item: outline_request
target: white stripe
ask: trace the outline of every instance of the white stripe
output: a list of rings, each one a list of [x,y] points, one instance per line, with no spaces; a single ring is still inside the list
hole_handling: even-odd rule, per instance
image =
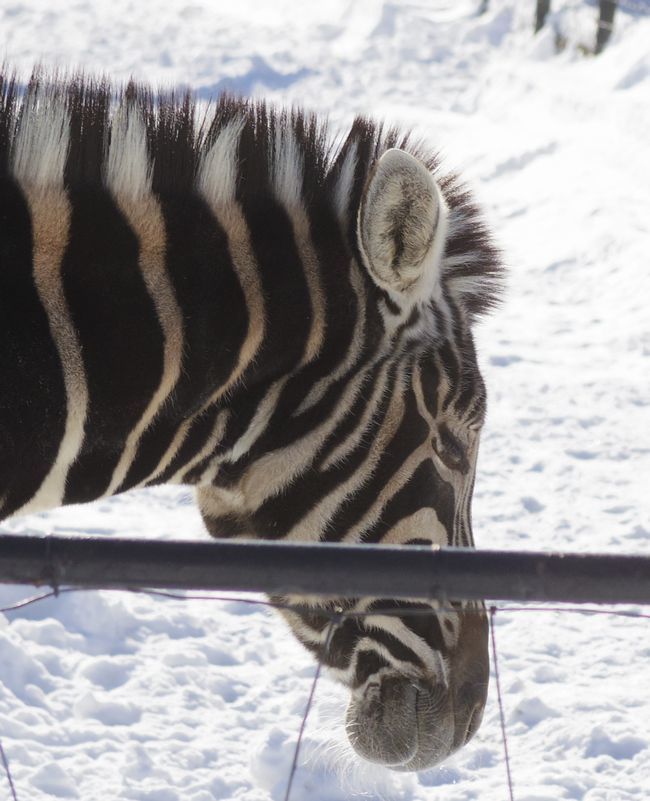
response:
[[[288,375],[273,383],[258,406],[246,430],[227,454],[229,461],[235,462],[248,452],[253,445],[265,431],[269,421],[276,408],[280,396],[288,380]]]
[[[109,150],[106,160],[105,183],[114,196],[123,201],[138,201],[151,194],[152,166],[148,153],[146,130],[141,112],[125,100],[114,114],[111,125]]]
[[[32,255],[35,287],[47,316],[53,340],[60,358],[66,395],[66,425],[55,461],[35,495],[13,514],[20,514],[60,505],[63,501],[67,476],[82,447],[88,404],[88,394],[80,344],[67,307],[61,274],[61,264],[68,242],[71,213],[70,204],[64,189],[64,171],[69,147],[70,121],[63,97],[51,87],[29,92],[23,103],[18,131],[11,152],[11,170],[24,191],[30,210],[33,234]]]
[[[62,505],[68,472],[80,452],[84,438],[84,429],[88,408],[88,393],[80,343],[67,306],[61,273],[61,264],[68,241],[71,210],[67,196],[63,190],[23,187],[30,209],[33,233],[33,260],[34,282],[49,323],[51,334],[59,355],[66,395],[66,425],[55,461],[36,494],[13,514],[17,515]]]
[[[202,157],[198,172],[197,187],[199,191],[210,205],[214,207],[225,207],[235,201],[236,186],[238,169],[237,156],[239,141],[244,124],[243,117],[227,123],[219,133],[214,143]]]
[[[166,269],[166,231],[160,204],[151,191],[152,172],[147,150],[146,131],[139,113],[135,110],[119,109],[114,122],[107,161],[106,184],[113,194],[117,204],[136,236],[139,244],[138,264],[149,294],[154,304],[163,335],[163,369],[158,386],[139,420],[129,434],[105,494],[112,495],[121,487],[136,456],[140,439],[173,391],[181,372],[183,344],[183,323],[181,310],[176,300],[174,289]]]
[[[169,479],[167,483],[184,483],[188,473],[199,463],[213,453],[223,436],[229,416],[229,411],[223,408],[217,415],[212,431],[202,448],[182,467]]]
[[[271,171],[272,183],[276,198],[290,211],[301,207],[302,201],[303,169],[303,160],[298,148],[294,133],[289,127],[279,127],[276,132],[271,159],[272,164]],[[286,121],[285,126],[290,125]]]
[[[343,161],[334,190],[333,195],[334,209],[342,226],[346,226],[349,221],[349,206],[352,189],[354,181],[357,163],[357,144],[355,141],[348,149]]]
[[[197,177],[197,188],[210,207],[212,212],[227,235],[229,251],[233,266],[244,295],[248,317],[248,326],[245,338],[240,350],[237,362],[230,375],[208,399],[196,414],[200,414],[234,388],[256,357],[264,338],[266,327],[263,290],[246,220],[236,199],[236,190],[238,169],[237,154],[238,146],[244,121],[239,119],[231,122],[221,130],[213,145],[202,158]]]
[[[55,87],[40,87],[34,91],[28,91],[22,105],[18,130],[11,152],[10,160],[13,174],[24,189],[32,187],[42,191],[49,189],[62,189],[64,172],[69,147],[70,129],[70,119],[64,99]]]

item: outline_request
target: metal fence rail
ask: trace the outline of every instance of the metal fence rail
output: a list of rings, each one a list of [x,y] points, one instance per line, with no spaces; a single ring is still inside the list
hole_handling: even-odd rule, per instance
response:
[[[231,542],[162,541],[45,536],[0,535],[0,583],[82,587],[101,589],[162,588],[266,592],[272,594],[297,593],[337,597],[372,596],[382,598],[459,599],[481,599],[538,602],[650,604],[650,557],[608,555],[504,551],[444,548],[437,550],[418,546],[398,547],[359,545],[272,543],[263,541]]]

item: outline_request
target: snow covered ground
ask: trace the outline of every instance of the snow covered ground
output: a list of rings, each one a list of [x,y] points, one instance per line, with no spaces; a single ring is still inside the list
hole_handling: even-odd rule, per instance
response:
[[[532,38],[533,2],[492,1],[487,15],[475,16],[471,0],[330,0],[326,3],[246,0],[100,0],[0,0],[0,55],[25,73],[39,60],[48,65],[78,65],[116,77],[191,85],[204,98],[224,87],[311,106],[343,124],[358,110],[414,127],[445,152],[449,165],[462,168],[484,204],[510,268],[509,292],[502,309],[479,329],[479,349],[491,397],[473,508],[478,547],[650,553],[650,6],[635,0],[647,15],[618,11],[612,44],[598,60],[582,56],[579,45],[593,43],[595,9],[580,2],[557,3],[548,28]],[[280,801],[315,666],[272,613],[240,602],[174,601],[120,593],[86,593],[62,596],[0,617],[0,734],[10,760],[20,801],[49,801],[56,798],[144,801]],[[499,613],[496,628],[517,801],[644,801],[650,797],[650,621],[545,612]],[[345,693],[324,678],[308,726],[292,801],[342,801],[356,797],[408,801],[503,801],[507,796],[494,683],[482,728],[470,745],[440,768],[407,777],[363,765],[345,748],[342,727]],[[163,488],[13,521],[3,527],[11,531],[198,538],[205,536],[188,492]],[[0,606],[29,594],[31,589],[2,587]],[[0,773],[0,798],[10,797]],[[556,54],[557,32],[567,44]]]

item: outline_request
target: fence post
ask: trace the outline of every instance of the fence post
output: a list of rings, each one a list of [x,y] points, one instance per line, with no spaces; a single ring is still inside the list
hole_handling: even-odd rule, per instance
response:
[[[536,8],[535,27],[535,33],[539,32],[544,25],[546,17],[550,10],[550,0],[537,0]]]
[[[617,0],[600,0],[599,5],[599,15],[595,51],[596,55],[601,53],[610,38],[613,28],[613,22],[615,13],[617,6]]]

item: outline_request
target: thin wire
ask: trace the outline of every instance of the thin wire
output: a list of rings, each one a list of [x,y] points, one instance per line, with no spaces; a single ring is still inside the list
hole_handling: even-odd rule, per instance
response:
[[[306,705],[301,724],[295,748],[284,800],[285,801],[290,801],[290,797],[298,762],[299,754],[308,717],[315,694],[317,684],[320,677],[323,661],[327,657],[333,633],[338,622],[331,618],[328,628],[327,634],[323,648],[319,658]]]
[[[0,740],[0,755],[11,791],[13,801],[18,801],[16,792],[10,768],[4,749],[1,739]]]
[[[86,588],[80,588],[71,587],[54,590],[41,594],[32,596],[5,607],[0,608],[0,613],[8,612],[17,610],[50,598],[57,597],[62,594],[80,591],[86,591]]]
[[[508,736],[506,733],[506,717],[503,708],[503,698],[501,694],[501,679],[499,675],[499,660],[497,656],[497,641],[494,632],[494,621],[497,611],[496,606],[490,606],[490,638],[492,642],[492,658],[494,662],[494,673],[497,684],[497,698],[499,702],[499,718],[501,722],[501,738],[503,741],[503,751],[506,761],[506,775],[508,778],[508,791],[510,795],[510,801],[515,801],[514,792],[512,788],[512,775],[510,771],[510,756],[508,752]]]
[[[542,612],[564,612],[577,614],[621,616],[622,617],[650,619],[650,614],[640,612],[633,610],[599,609],[575,607],[547,606],[509,606],[493,607],[496,611],[503,612],[525,612],[529,611]]]
[[[207,594],[194,594],[144,588],[119,588],[107,591],[127,592],[184,601],[193,600],[213,601],[248,604],[289,611],[302,612],[312,610],[308,605],[265,600],[258,598],[253,598]],[[368,610],[339,610],[323,608],[319,609],[319,613],[333,621],[338,621],[343,618],[363,618],[376,615],[400,617],[422,616],[431,615],[437,612],[458,612],[463,610],[448,604],[440,604],[430,608],[420,608],[396,607],[384,608],[379,606]],[[634,610],[602,609],[562,606],[527,605],[525,606],[491,606],[498,612],[555,612],[576,614],[620,616],[629,618],[650,619],[650,613],[645,613]],[[10,612],[62,594],[98,591],[100,587],[64,587],[19,601],[13,604],[0,608],[0,613]]]

